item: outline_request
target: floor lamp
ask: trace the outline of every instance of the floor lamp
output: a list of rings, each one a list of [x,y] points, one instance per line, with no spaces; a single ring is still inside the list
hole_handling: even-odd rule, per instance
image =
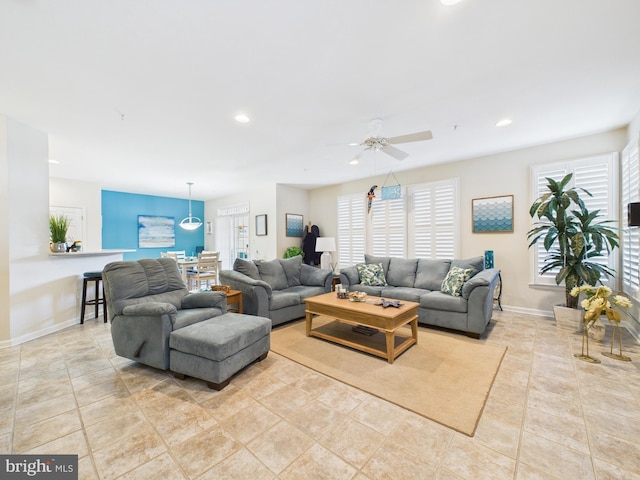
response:
[[[321,256],[320,263],[320,268],[325,269],[333,270],[332,263],[332,257],[330,252],[335,252],[336,248],[335,237],[318,237],[316,240],[316,246],[315,248],[316,252],[323,252]]]

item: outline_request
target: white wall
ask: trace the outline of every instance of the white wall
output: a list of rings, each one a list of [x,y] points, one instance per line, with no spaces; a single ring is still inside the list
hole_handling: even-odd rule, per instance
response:
[[[0,346],[3,340],[10,338],[10,285],[9,287],[10,273],[9,236],[5,228],[5,233],[0,234]],[[0,115],[0,225],[9,225],[10,218],[9,211],[9,169],[7,145],[7,121],[6,117]]]
[[[277,219],[276,223],[277,243],[277,258],[283,258],[285,250],[291,246],[296,246],[302,248],[303,237],[286,237],[286,213],[303,215],[303,224],[306,225],[310,221],[315,224],[319,225],[316,220],[309,214],[309,191],[286,185],[278,184],[276,189],[277,197]]]
[[[90,270],[101,270],[105,262],[121,259],[122,254],[97,257],[56,258],[49,255],[49,200],[48,135],[6,117],[0,116],[0,182],[2,189],[0,196],[0,220],[11,227],[0,232],[0,297],[2,305],[0,309],[0,347],[17,344],[66,327],[79,321],[79,300],[82,272]]]
[[[249,215],[250,231],[249,258],[254,259],[270,259],[275,258],[277,249],[277,217],[276,194],[276,184],[265,185],[260,188],[238,194],[213,199],[205,202],[205,222],[211,222],[215,228],[218,208],[228,207],[248,202],[250,209]],[[267,236],[255,236],[255,215],[267,214]],[[215,242],[215,231],[213,235],[205,234],[205,249],[217,249]],[[223,269],[228,269],[232,267],[223,265]]]
[[[101,186],[97,183],[50,177],[49,180],[49,205],[54,206],[76,207],[84,209],[84,218],[86,237],[77,240],[82,240],[82,246],[85,251],[97,251],[102,249],[102,228],[101,205]]]
[[[535,288],[530,286],[530,256],[526,234],[532,224],[528,212],[531,201],[530,185],[531,165],[564,160],[606,152],[619,151],[624,147],[626,139],[626,129],[618,129],[613,131],[520,150],[396,173],[399,182],[404,185],[424,183],[455,177],[459,178],[461,225],[461,257],[469,257],[483,254],[484,250],[494,250],[496,268],[501,269],[503,282],[502,304],[517,310],[536,312],[550,312],[553,304],[563,302],[563,289],[559,287]],[[472,198],[514,194],[514,233],[472,234]],[[336,197],[341,194],[360,193],[364,196],[372,184],[382,185],[385,175],[311,191],[309,196],[310,214],[318,224],[322,224],[327,235],[335,235],[337,222],[336,207]]]
[[[205,202],[205,221],[211,221],[214,226],[218,208],[227,207],[249,202],[250,210],[250,258],[269,260],[275,258],[282,258],[286,249],[290,246],[302,246],[302,237],[287,237],[285,226],[286,213],[302,214],[306,223],[309,219],[317,223],[313,218],[309,217],[309,191],[282,184],[270,185],[265,185],[260,189],[214,199]],[[255,236],[255,215],[267,214],[267,236]],[[205,235],[205,248],[217,249],[214,240],[215,235]]]
[[[627,143],[635,139],[637,139],[640,131],[640,110],[631,122],[627,128]]]

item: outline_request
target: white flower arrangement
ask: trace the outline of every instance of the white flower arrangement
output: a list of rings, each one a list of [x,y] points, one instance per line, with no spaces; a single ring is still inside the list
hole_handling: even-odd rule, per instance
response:
[[[584,318],[584,322],[588,324],[595,322],[604,312],[609,320],[619,324],[621,318],[620,313],[612,307],[616,306],[622,308],[628,308],[632,305],[630,300],[626,297],[622,295],[612,295],[612,291],[609,287],[603,286],[596,287],[589,285],[585,285],[578,287],[574,287],[569,294],[574,297],[578,297],[583,292],[588,296],[581,303],[582,308],[586,311]]]

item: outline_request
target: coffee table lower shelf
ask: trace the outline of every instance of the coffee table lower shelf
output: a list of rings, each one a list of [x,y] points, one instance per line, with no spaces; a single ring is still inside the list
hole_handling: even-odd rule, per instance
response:
[[[394,331],[386,331],[380,330],[372,335],[367,335],[353,331],[352,327],[361,324],[342,320],[334,320],[330,322],[309,330],[307,335],[315,337],[348,347],[386,359],[391,364],[401,354],[417,342],[412,330],[417,327],[417,315],[407,326],[408,328],[403,328],[406,332],[401,332],[399,328]]]

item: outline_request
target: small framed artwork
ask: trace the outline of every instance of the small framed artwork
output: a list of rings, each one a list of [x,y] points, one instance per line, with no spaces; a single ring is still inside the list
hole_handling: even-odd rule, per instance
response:
[[[480,198],[472,200],[472,211],[473,233],[513,232],[513,203],[514,195],[501,196]]]
[[[266,236],[267,234],[267,217],[266,213],[261,215],[256,215],[255,219],[255,223],[256,235],[259,236]]]
[[[286,236],[291,237],[303,237],[303,215],[296,214],[292,214],[286,213]]]

